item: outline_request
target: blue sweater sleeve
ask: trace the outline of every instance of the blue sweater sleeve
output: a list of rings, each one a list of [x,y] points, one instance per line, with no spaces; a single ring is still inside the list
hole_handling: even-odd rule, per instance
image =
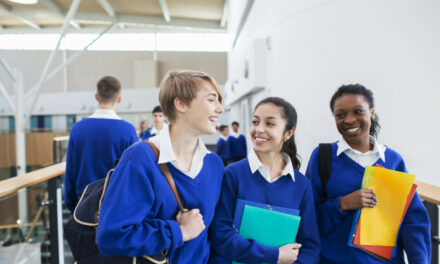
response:
[[[220,139],[219,139],[216,144],[216,151],[217,155],[218,155],[223,158],[222,155],[222,154],[224,151],[225,145],[225,141],[223,141]]]
[[[278,257],[278,248],[274,248],[268,247],[251,239],[247,240],[240,236],[235,230],[233,226],[233,218],[237,196],[237,183],[230,172],[226,171],[223,180],[221,197],[216,209],[215,217],[211,225],[210,232],[210,241],[214,251],[218,254],[226,258],[240,262],[247,263],[277,263]]]
[[[334,198],[329,198],[324,203],[324,197],[322,191],[322,185],[319,172],[318,159],[318,147],[313,152],[309,161],[308,166],[306,171],[306,175],[310,180],[311,178],[316,211],[318,221],[318,225],[319,231],[321,236],[333,231],[343,220],[348,214],[348,212],[344,212],[340,210],[340,202],[341,196]]]
[[[136,131],[134,127],[134,126],[131,125],[130,134],[128,138],[128,143],[125,147],[125,149],[132,145],[133,144],[139,141],[139,139],[136,133]]]
[[[308,179],[305,190],[300,207],[301,221],[297,237],[296,242],[302,244],[302,247],[300,248],[298,258],[296,263],[302,263],[307,264],[312,263],[316,263],[318,259],[320,250],[320,239],[317,225],[316,216],[313,198],[313,194],[311,186]]]
[[[403,243],[403,247],[407,255],[409,263],[422,264],[426,264],[431,263],[431,249],[430,226],[430,221],[424,206],[416,191],[400,228],[400,239]]]
[[[169,220],[155,218],[150,212],[154,202],[156,190],[153,189],[150,178],[154,177],[149,169],[139,165],[146,162],[146,156],[133,151],[133,147],[124,152],[122,159],[111,177],[100,212],[97,233],[97,244],[100,251],[103,255],[112,256],[134,256],[151,255],[167,249],[173,250],[183,245],[182,234],[177,221],[169,219]]]
[[[431,263],[431,232],[430,228],[431,226],[428,214],[417,192],[416,192],[413,198],[400,228],[399,240],[401,240],[408,259],[409,263],[420,264],[426,264]],[[408,171],[402,158],[399,155],[400,162],[396,170],[404,172]]]
[[[150,134],[151,128],[148,128],[143,134],[142,141],[148,140],[149,139],[151,135]]]
[[[242,141],[243,155],[244,153],[243,157],[247,157],[247,149],[246,138],[243,134],[242,137]]]
[[[72,214],[78,201],[78,194],[76,194],[76,177],[77,171],[75,158],[74,151],[74,146],[72,132],[68,143],[68,147],[66,161],[66,168],[64,180],[64,202],[67,208],[68,208]]]

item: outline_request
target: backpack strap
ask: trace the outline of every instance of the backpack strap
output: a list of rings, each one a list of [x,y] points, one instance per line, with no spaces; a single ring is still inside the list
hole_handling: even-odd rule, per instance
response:
[[[162,172],[166,179],[174,195],[180,210],[182,213],[184,210],[184,208],[180,199],[180,197],[173,178],[166,163],[159,164],[160,168],[161,168]],[[146,143],[151,147],[157,160],[158,162],[160,150],[151,142],[149,141],[143,141]]]
[[[329,179],[330,175],[331,166],[332,152],[331,143],[321,143],[320,145],[319,143],[318,158],[319,172],[322,186],[323,198],[324,198],[323,202],[327,202],[327,198],[326,185]]]

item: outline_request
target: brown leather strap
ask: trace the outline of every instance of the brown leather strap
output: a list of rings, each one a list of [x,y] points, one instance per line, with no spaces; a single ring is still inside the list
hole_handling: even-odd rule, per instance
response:
[[[166,179],[174,195],[180,210],[182,213],[184,210],[183,205],[182,205],[179,194],[178,192],[173,178],[166,163],[159,164],[160,168],[161,168],[162,172]],[[160,151],[159,150],[154,144],[149,141],[143,141],[150,145],[153,151],[157,161],[159,160],[159,155]]]

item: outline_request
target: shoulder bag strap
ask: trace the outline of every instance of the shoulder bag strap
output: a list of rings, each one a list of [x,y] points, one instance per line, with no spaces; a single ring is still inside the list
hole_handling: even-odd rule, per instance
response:
[[[327,200],[327,196],[326,185],[328,181],[330,176],[331,166],[332,153],[331,152],[332,148],[330,143],[321,143],[320,145],[319,143],[318,159],[319,171],[322,187],[323,196],[324,200],[322,201],[326,202]]]
[[[179,194],[177,189],[173,178],[166,163],[159,164],[160,168],[161,168],[162,172],[166,179],[174,195],[180,210],[182,213],[184,210],[183,205],[182,205]],[[148,144],[149,144],[153,151],[157,161],[158,161],[160,152],[159,150],[152,142],[148,141],[143,141]]]

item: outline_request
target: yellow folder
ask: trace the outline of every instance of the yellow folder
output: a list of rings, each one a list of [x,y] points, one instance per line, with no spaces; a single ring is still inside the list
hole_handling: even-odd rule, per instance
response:
[[[389,246],[395,246],[397,235],[400,225],[401,218],[404,211],[405,204],[415,178],[415,175],[377,167],[368,166],[365,172],[363,182],[363,188],[371,188],[375,193],[378,200],[378,205],[373,208],[363,208],[361,211],[361,216],[362,227],[360,231],[360,245],[366,245]]]

